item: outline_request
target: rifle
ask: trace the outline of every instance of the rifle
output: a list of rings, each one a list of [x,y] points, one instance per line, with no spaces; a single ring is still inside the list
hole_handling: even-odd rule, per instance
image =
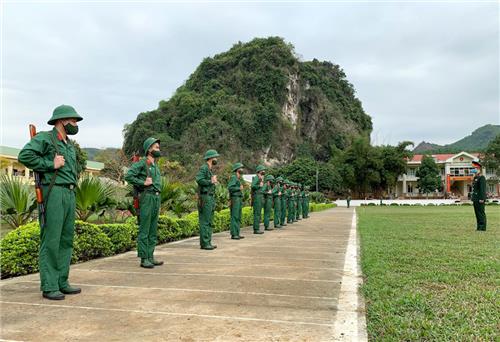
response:
[[[34,171],[35,187],[36,198],[38,206],[38,209],[40,217],[40,226],[41,228],[45,226],[45,206],[43,198],[42,186],[41,179],[41,174],[38,172]],[[36,128],[33,124],[29,124],[29,128],[30,138],[32,138],[36,136],[37,132],[36,133]]]

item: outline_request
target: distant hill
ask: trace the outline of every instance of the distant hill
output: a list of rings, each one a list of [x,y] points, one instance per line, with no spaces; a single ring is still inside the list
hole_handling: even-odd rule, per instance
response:
[[[461,139],[451,144],[441,145],[431,143],[423,141],[414,148],[413,153],[455,153],[463,151],[474,152],[479,152],[485,149],[489,143],[491,141],[498,135],[500,134],[500,125],[493,125],[489,124],[479,128],[472,132],[472,134]]]
[[[263,161],[267,164],[274,165],[288,162],[300,154],[310,155],[319,160],[328,160],[335,149],[346,150],[354,139],[360,136],[369,137],[372,130],[372,120],[365,112],[353,86],[340,66],[328,61],[303,61],[298,58],[292,45],[277,37],[255,38],[247,43],[238,42],[228,51],[204,59],[189,77],[175,92],[169,100],[161,101],[157,110],[140,113],[135,121],[125,126],[124,152],[129,155],[142,148],[143,140],[150,136],[161,139],[163,153],[185,165],[197,164],[207,149],[214,148],[221,154],[226,162],[238,160],[251,167]]]
[[[97,155],[100,153],[105,151],[110,152],[115,152],[120,150],[117,148],[107,148],[103,149],[95,148],[82,148],[82,150],[86,152],[88,160],[90,160],[94,161]]]

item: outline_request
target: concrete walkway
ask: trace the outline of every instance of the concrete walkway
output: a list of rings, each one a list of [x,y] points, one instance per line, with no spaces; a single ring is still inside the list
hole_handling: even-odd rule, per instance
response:
[[[358,296],[357,286],[360,282],[354,209],[338,208],[311,214],[310,218],[277,230],[254,236],[249,229],[244,229],[245,240],[230,240],[228,232],[213,235],[218,248],[213,251],[199,250],[198,237],[158,246],[156,256],[167,264],[150,270],[140,268],[134,252],[88,262],[72,266],[70,276],[71,284],[82,287],[82,295],[66,296],[65,301],[50,301],[42,299],[39,290],[38,274],[1,281],[1,339],[32,341],[251,341],[366,341],[363,305]]]

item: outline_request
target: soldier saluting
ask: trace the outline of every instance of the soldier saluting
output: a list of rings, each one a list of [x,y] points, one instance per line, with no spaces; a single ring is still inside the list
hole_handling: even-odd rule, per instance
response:
[[[52,116],[47,124],[55,126],[51,131],[39,132],[25,145],[19,154],[18,160],[27,167],[41,174],[42,191],[45,208],[45,218],[40,217],[41,227],[39,258],[39,264],[42,296],[50,300],[63,300],[66,294],[77,294],[81,292],[80,288],[72,287],[68,281],[73,244],[75,217],[75,189],[79,172],[76,157],[76,149],[67,136],[77,134],[79,129],[77,123],[83,119],[72,106],[62,105],[55,108]]]

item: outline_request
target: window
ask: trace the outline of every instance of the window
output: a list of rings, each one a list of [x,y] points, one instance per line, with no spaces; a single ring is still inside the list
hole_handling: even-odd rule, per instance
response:
[[[416,170],[418,169],[414,168],[408,168],[407,171],[407,175],[413,177],[417,176],[416,175]]]

